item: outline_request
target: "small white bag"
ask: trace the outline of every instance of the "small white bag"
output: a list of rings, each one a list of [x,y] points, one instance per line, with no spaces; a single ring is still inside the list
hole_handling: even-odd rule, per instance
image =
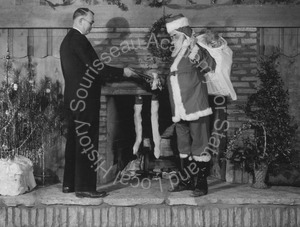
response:
[[[203,35],[197,36],[197,42],[201,47],[205,48],[214,59],[216,63],[216,70],[212,71],[205,74],[208,91],[208,94],[215,95],[230,96],[232,100],[236,100],[237,96],[234,89],[230,79],[231,70],[232,62],[232,57],[233,53],[231,49],[227,46],[227,41],[221,37],[220,38],[222,41],[222,45],[219,47],[212,47],[207,45],[203,40]]]
[[[15,156],[14,159],[0,159],[0,195],[7,196],[5,195],[13,196],[22,194],[33,189],[36,185],[33,173],[33,165],[31,161],[27,158],[23,156]]]

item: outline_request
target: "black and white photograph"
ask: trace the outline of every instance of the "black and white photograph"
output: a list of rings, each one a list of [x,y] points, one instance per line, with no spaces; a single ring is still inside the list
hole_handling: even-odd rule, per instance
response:
[[[0,0],[0,227],[300,227],[300,0]]]

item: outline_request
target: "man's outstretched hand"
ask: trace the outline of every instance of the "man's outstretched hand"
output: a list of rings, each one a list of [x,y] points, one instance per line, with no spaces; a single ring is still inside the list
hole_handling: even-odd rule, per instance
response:
[[[134,71],[133,72],[130,68],[126,67],[124,69],[124,76],[127,77],[137,77],[138,76]]]

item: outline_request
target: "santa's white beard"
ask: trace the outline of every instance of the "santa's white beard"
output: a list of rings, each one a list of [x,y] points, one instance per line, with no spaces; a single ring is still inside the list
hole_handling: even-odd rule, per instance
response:
[[[184,39],[184,35],[180,33],[179,34],[179,38],[177,40],[173,41],[173,48],[172,55],[170,56],[175,57],[176,57],[182,48]]]
[[[181,49],[182,47],[182,45],[178,46],[180,45],[176,46],[175,45],[171,55],[172,57],[176,57]]]

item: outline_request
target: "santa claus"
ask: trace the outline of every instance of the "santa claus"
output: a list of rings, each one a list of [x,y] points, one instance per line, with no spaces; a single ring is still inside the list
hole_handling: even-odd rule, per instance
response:
[[[205,43],[208,39],[210,34],[205,34],[201,36],[197,37],[189,25],[188,19],[180,14],[167,19],[166,24],[167,31],[170,35],[172,40],[173,48],[172,54],[173,60],[170,70],[170,74],[167,79],[170,100],[172,112],[172,119],[176,124],[177,143],[181,161],[181,169],[176,176],[177,182],[172,181],[170,192],[175,192],[185,190],[193,190],[191,196],[196,197],[206,195],[208,191],[207,177],[209,173],[211,155],[209,151],[208,143],[210,134],[209,129],[209,117],[212,113],[208,99],[208,85],[214,88],[213,95],[235,95],[234,90],[228,88],[233,85],[229,82],[220,92],[220,88],[216,88],[215,84],[220,84],[218,80],[212,81],[208,81],[207,76],[217,74],[223,79],[230,72],[231,62],[225,63],[227,71],[220,76],[219,57],[223,59],[223,40],[214,40],[210,43]],[[222,46],[221,50],[213,56],[213,48],[218,48]],[[232,51],[230,56],[232,61]]]

